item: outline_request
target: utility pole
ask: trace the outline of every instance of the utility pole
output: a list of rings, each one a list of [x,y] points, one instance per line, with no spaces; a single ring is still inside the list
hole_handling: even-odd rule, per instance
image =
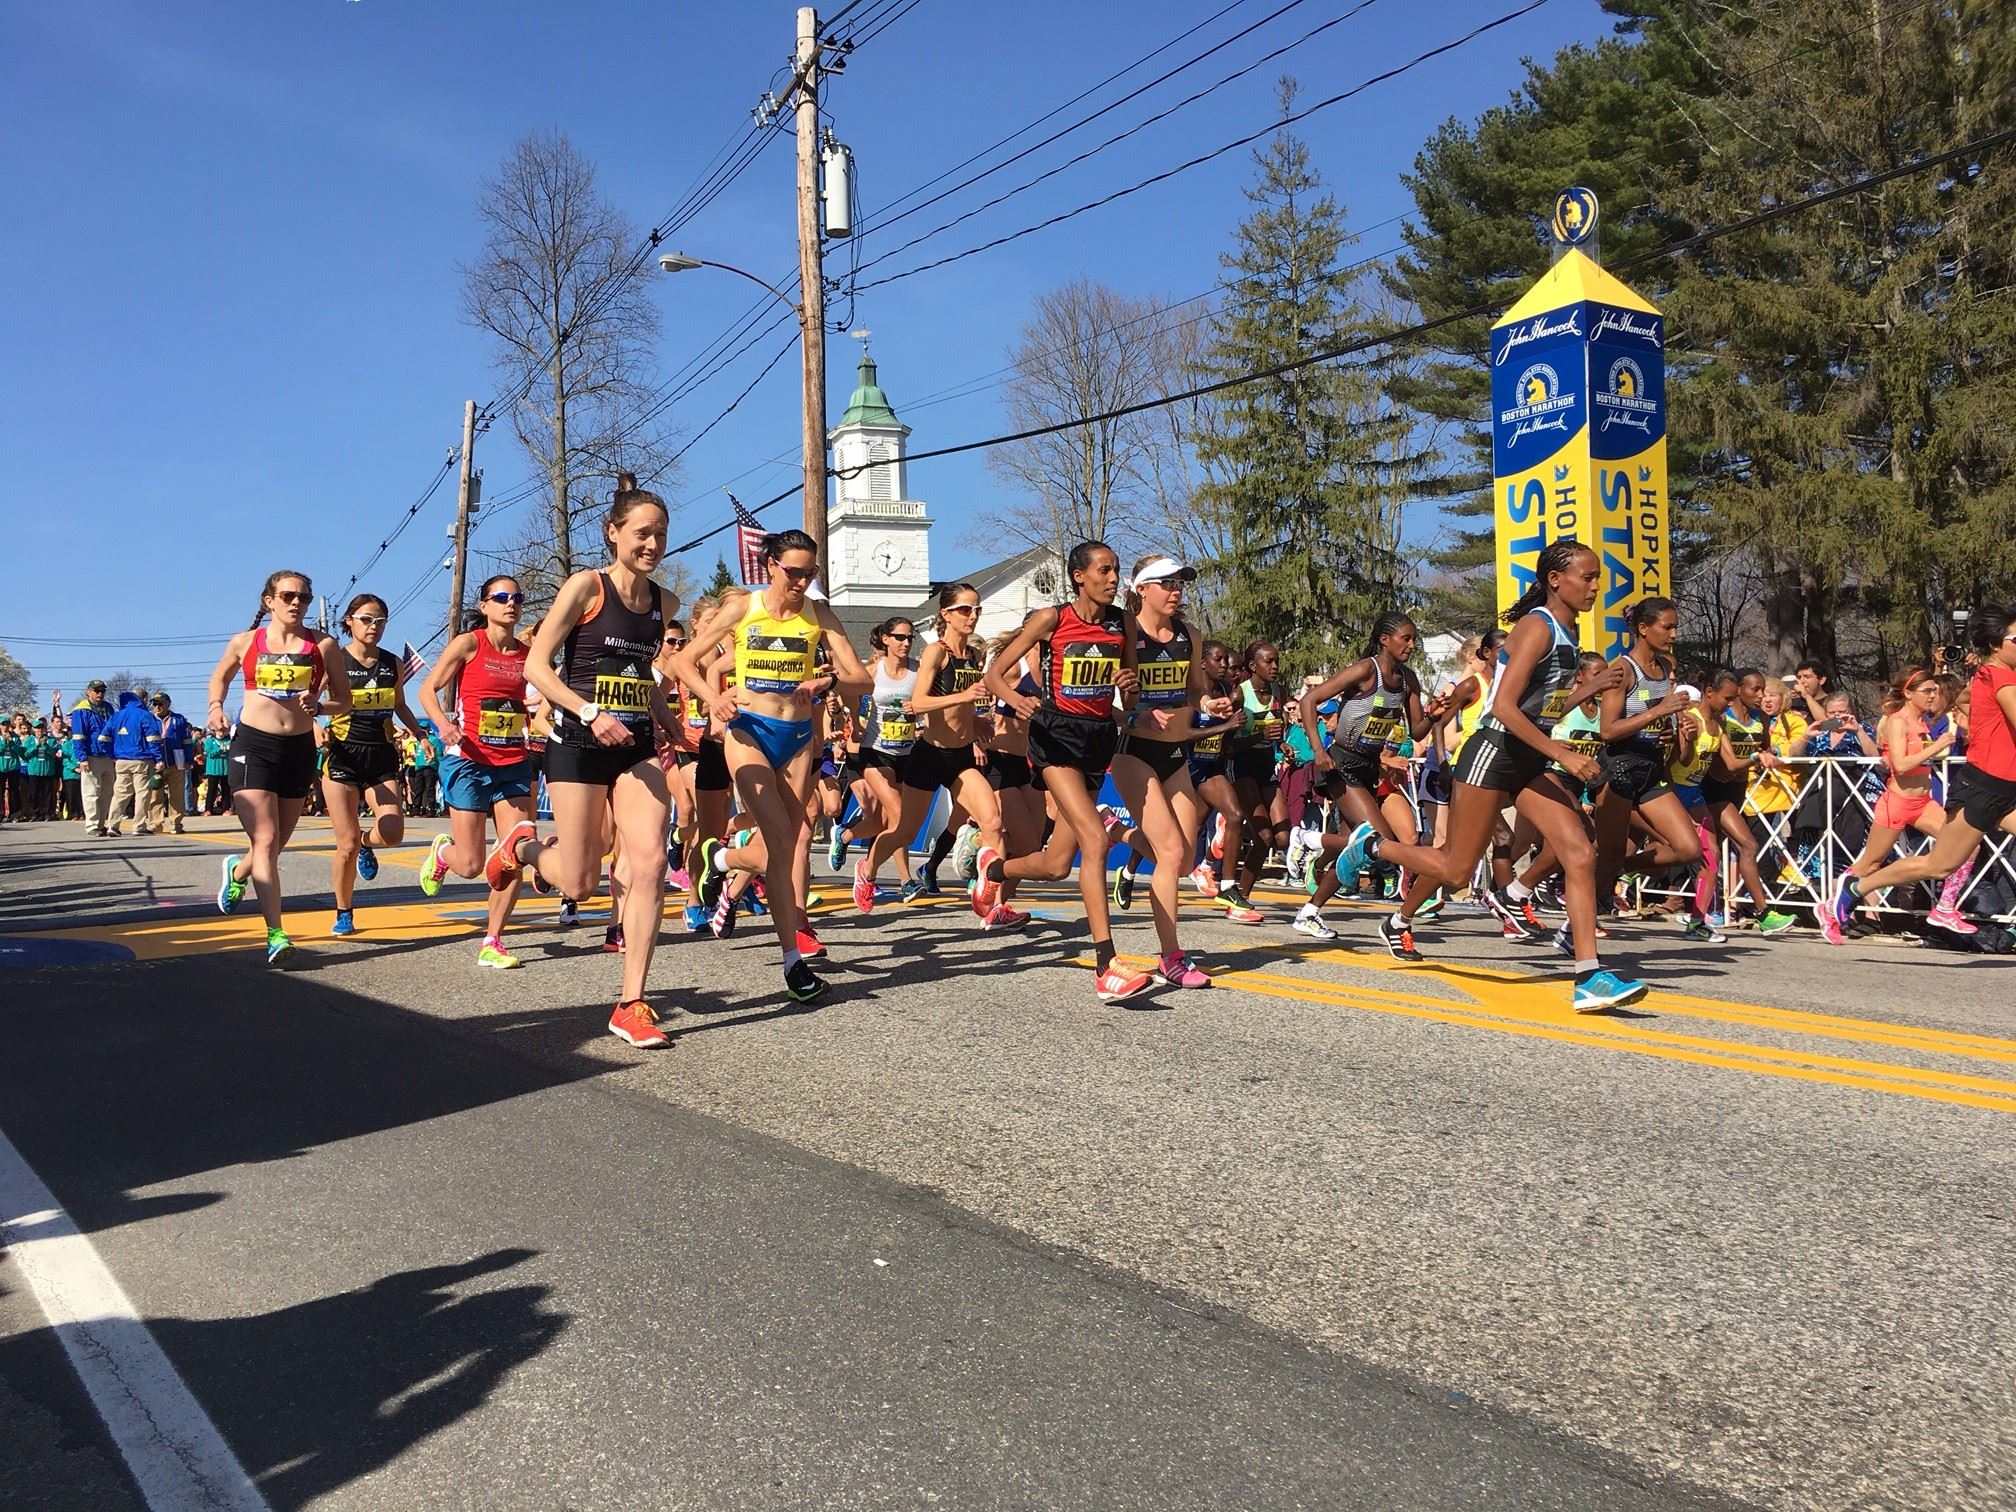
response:
[[[477,405],[473,399],[465,402],[461,452],[457,515],[455,523],[452,568],[447,620],[447,642],[452,642],[461,627],[459,623],[466,583],[466,560],[471,509],[471,491],[473,467],[473,451]]]
[[[807,6],[797,10],[795,123],[797,154],[797,213],[801,276],[803,407],[804,528],[815,542],[821,577],[830,583],[827,571],[827,442],[823,254],[823,231],[819,192],[819,134],[818,101],[820,49],[816,8]]]

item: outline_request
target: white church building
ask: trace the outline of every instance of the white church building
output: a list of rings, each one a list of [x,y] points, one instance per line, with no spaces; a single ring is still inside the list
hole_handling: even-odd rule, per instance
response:
[[[828,598],[858,650],[869,655],[867,631],[892,615],[911,618],[927,637],[941,581],[932,576],[930,545],[932,521],[925,503],[910,496],[905,458],[910,429],[900,421],[879,383],[876,363],[864,348],[855,389],[837,426],[829,434],[837,486],[828,514]],[[1053,552],[1039,546],[965,576],[981,593],[982,613],[977,633],[987,639],[1018,627],[1030,610],[1060,602],[1063,575]]]

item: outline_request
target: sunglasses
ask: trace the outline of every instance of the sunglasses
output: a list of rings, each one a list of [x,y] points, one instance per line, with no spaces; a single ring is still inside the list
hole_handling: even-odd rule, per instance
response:
[[[372,616],[359,614],[353,617],[356,623],[362,626],[382,626],[388,623],[388,618],[384,616]]]
[[[890,641],[895,641],[910,642],[914,640],[914,633],[891,633],[884,638]]]
[[[953,605],[946,608],[943,612],[948,613],[972,614],[977,615],[979,611],[979,605]]]
[[[499,590],[488,594],[489,601],[500,604],[521,605],[525,602],[525,594],[521,591],[508,592]]]
[[[797,568],[777,564],[779,570],[783,572],[791,582],[808,582],[816,577],[818,570],[816,566],[811,567]]]
[[[276,590],[272,596],[282,602],[295,605],[306,605],[312,602],[313,595],[310,591]]]

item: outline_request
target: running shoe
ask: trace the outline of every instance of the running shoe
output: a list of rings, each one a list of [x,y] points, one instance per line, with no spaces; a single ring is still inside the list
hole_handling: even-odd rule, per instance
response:
[[[1201,863],[1189,875],[1190,882],[1199,895],[1207,899],[1213,898],[1217,895],[1219,883],[1217,875],[1208,863]]]
[[[1793,928],[1797,921],[1793,915],[1777,910],[1771,910],[1766,912],[1757,919],[1756,926],[1759,933],[1768,936],[1777,935]]]
[[[902,884],[899,895],[899,900],[903,903],[908,904],[925,895],[925,885],[920,876],[912,879]]]
[[[1134,971],[1125,966],[1116,958],[1095,979],[1095,991],[1100,1001],[1109,1003],[1129,999],[1147,991],[1152,985],[1152,978],[1146,974]]]
[[[443,878],[447,871],[445,852],[452,843],[452,836],[445,832],[434,837],[422,865],[419,883],[424,896],[434,897],[439,895]]]
[[[1820,910],[1820,920],[1823,936],[1829,943],[1837,946],[1844,943],[1843,930],[1852,920],[1860,899],[1852,889],[1852,875],[1844,875],[1838,885],[1832,902]]]
[[[579,922],[579,906],[575,900],[563,898],[558,916],[559,927],[574,928]]]
[[[1400,877],[1397,871],[1388,871],[1381,879],[1381,895],[1384,900],[1389,901],[1396,900],[1401,894]]]
[[[865,857],[855,863],[852,897],[857,909],[864,914],[871,912],[875,904],[877,890],[868,869],[868,859]],[[706,900],[703,887],[703,905]]]
[[[1109,848],[1125,846],[1122,837],[1127,827],[1127,821],[1122,814],[1109,806],[1101,804],[1096,807],[1104,830]]]
[[[683,913],[683,921],[688,933],[697,933],[706,929],[708,917],[707,911],[696,904],[684,906]]]
[[[278,929],[268,929],[267,934],[268,965],[277,964],[285,961],[296,953],[296,948],[284,932]]]
[[[1417,962],[1425,959],[1416,947],[1410,922],[1396,919],[1392,914],[1381,918],[1379,926],[1380,937],[1394,957],[1403,961]]]
[[[724,889],[709,919],[709,926],[716,939],[728,940],[734,935],[738,919],[738,905],[745,901]]]
[[[1135,888],[1136,876],[1123,865],[1114,871],[1110,889],[1110,898],[1114,907],[1124,912],[1130,910]]]
[[[935,870],[928,864],[918,869],[916,879],[919,889],[917,896],[934,897],[943,895]]]
[[[722,843],[712,837],[701,842],[699,854],[699,871],[695,879],[695,897],[703,912],[711,913],[721,894],[727,870],[721,865]]]
[[[691,892],[692,884],[690,874],[687,870],[682,868],[668,868],[666,881],[668,889],[676,893]],[[535,888],[538,880],[535,872]]]
[[[1379,832],[1369,823],[1360,823],[1353,831],[1344,849],[1339,852],[1335,865],[1335,874],[1345,893],[1355,893],[1362,873],[1371,860],[1368,850],[1370,843]]]
[[[1427,898],[1416,910],[1415,918],[1432,918],[1441,913],[1447,902],[1446,895],[1438,889]]]
[[[557,889],[541,875],[536,868],[530,871],[529,880],[532,886],[534,893],[540,896],[551,896]]]
[[[829,869],[837,873],[843,868],[849,847],[849,843],[842,826],[835,822],[831,827],[827,851]]]
[[[1299,883],[1303,863],[1311,851],[1320,851],[1322,835],[1321,829],[1313,826],[1298,826],[1292,829],[1285,859],[1285,865],[1292,881]]]
[[[977,857],[981,842],[981,832],[976,824],[962,826],[951,852],[951,860],[956,876],[967,882],[972,880],[976,872]]]
[[[643,1049],[661,1048],[668,1043],[668,1037],[659,1026],[658,1016],[646,1001],[640,1000],[617,1004],[608,1024],[609,1032],[636,1048]]]
[[[793,1000],[801,1003],[814,1000],[827,990],[827,984],[813,972],[810,966],[802,959],[790,965],[784,974],[786,992]]]
[[[506,888],[520,868],[517,848],[522,842],[535,838],[537,833],[536,825],[530,820],[519,820],[501,837],[485,861],[485,878],[493,891]]]
[[[1297,932],[1319,940],[1330,941],[1337,939],[1339,934],[1333,929],[1311,908],[1305,907],[1293,921],[1291,927]]]
[[[1026,912],[1018,911],[1005,904],[997,904],[991,911],[983,922],[983,929],[988,931],[1021,929],[1031,921],[1032,915]]]
[[[1224,853],[1224,820],[1222,815],[1215,820],[1210,850],[1210,856],[1213,861],[1222,862]]]
[[[505,951],[500,945],[489,942],[485,942],[478,954],[477,964],[480,968],[495,969],[516,969],[522,965],[521,959]]]
[[[755,917],[760,917],[768,914],[767,894],[763,878],[755,877],[743,893],[738,896],[738,905],[744,911]]]
[[[1961,936],[1970,936],[1978,933],[1978,927],[1967,920],[1956,910],[1942,905],[1931,910],[1926,917],[1926,924]]]
[[[1159,960],[1156,974],[1163,983],[1180,988],[1209,988],[1212,984],[1212,979],[1183,953],[1164,955]]]
[[[619,925],[607,927],[601,949],[603,953],[620,954],[625,953],[626,945],[623,928]]]
[[[1729,926],[1726,914],[1718,911],[1708,913],[1705,917],[1710,927],[1716,929],[1723,929]]]
[[[1495,888],[1487,886],[1481,889],[1481,899],[1489,910],[1501,923],[1504,939],[1516,941],[1530,938],[1534,932]]]
[[[1518,905],[1518,915],[1533,933],[1544,933],[1548,928],[1548,922],[1544,919],[1536,906],[1533,898],[1529,897]]]
[[[1264,916],[1260,911],[1249,904],[1227,905],[1225,915],[1228,922],[1250,925],[1258,925],[1264,922]]]
[[[991,846],[982,846],[975,859],[976,873],[970,889],[971,905],[975,914],[985,921],[1000,902],[1001,883],[990,876],[992,866],[1003,859],[1000,852]]]
[[[355,869],[358,879],[368,882],[375,879],[379,871],[379,863],[373,847],[361,844],[355,862]]]
[[[1284,881],[1288,887],[1313,891],[1313,887],[1308,878],[1308,870],[1305,865],[1284,862]]]
[[[825,959],[828,953],[827,948],[809,928],[797,930],[795,940],[795,947],[803,958],[810,960]]]
[[[331,930],[332,936],[346,937],[356,933],[352,909],[338,909]]]
[[[1537,885],[1530,901],[1543,914],[1558,920],[1566,916],[1566,907],[1556,881],[1551,878]]]
[[[220,913],[228,915],[234,912],[244,897],[246,884],[236,876],[236,865],[240,858],[228,855],[223,859],[222,882],[217,897],[217,905]]]
[[[1586,980],[1575,983],[1571,1005],[1574,1012],[1581,1013],[1594,1012],[1635,1002],[1646,996],[1648,989],[1643,983],[1619,976],[1609,970],[1598,970]]]
[[[1690,918],[1683,923],[1682,937],[1690,942],[1716,945],[1728,943],[1726,935],[1704,919]]]

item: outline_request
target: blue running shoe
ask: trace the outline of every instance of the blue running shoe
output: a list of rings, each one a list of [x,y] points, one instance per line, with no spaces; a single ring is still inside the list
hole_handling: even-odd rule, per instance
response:
[[[1575,984],[1572,1001],[1573,1012],[1582,1013],[1594,1012],[1635,1002],[1643,998],[1649,990],[1642,982],[1620,977],[1608,970],[1602,970]]]
[[[1857,906],[1862,900],[1852,889],[1853,876],[1844,875],[1838,885],[1831,903],[1821,909],[1819,915],[1823,936],[1828,943],[1839,946],[1844,943],[1844,929],[1852,920]]]
[[[709,912],[698,905],[688,905],[683,909],[684,923],[689,933],[697,933],[705,931],[708,926]]]
[[[228,915],[234,912],[242,900],[246,884],[236,876],[237,856],[226,856],[223,861],[222,884],[217,895],[217,905],[220,913]]]
[[[905,882],[902,886],[900,894],[900,901],[906,904],[925,894],[925,885],[921,879],[914,877],[909,881]]]
[[[1373,858],[1368,854],[1369,843],[1379,833],[1371,823],[1360,823],[1352,833],[1346,846],[1338,855],[1335,865],[1335,873],[1342,889],[1348,893],[1355,893],[1362,874]]]
[[[331,929],[331,935],[338,937],[346,937],[354,934],[356,930],[352,909],[340,909],[336,911],[334,922]]]
[[[379,872],[379,862],[372,847],[361,844],[355,863],[356,874],[359,879],[367,882],[375,879]]]

